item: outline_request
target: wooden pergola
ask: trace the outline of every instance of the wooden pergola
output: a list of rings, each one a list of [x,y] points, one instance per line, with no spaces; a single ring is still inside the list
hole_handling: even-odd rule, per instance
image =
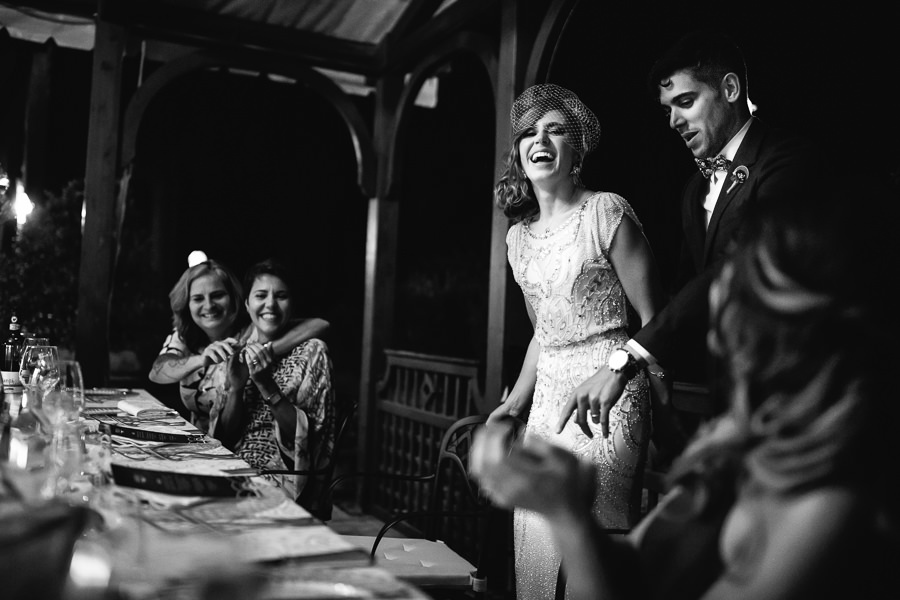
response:
[[[490,80],[496,116],[495,146],[498,150],[508,144],[507,114],[518,91],[545,78],[559,35],[578,0],[555,0],[539,7],[511,0],[424,0],[334,1],[311,17],[299,2],[277,14],[275,2],[156,1],[146,0],[57,0],[20,3],[36,9],[95,18],[93,67],[85,176],[85,215],[79,279],[76,351],[88,381],[100,386],[109,380],[109,322],[115,265],[138,134],[146,110],[158,93],[180,77],[209,68],[222,67],[275,74],[301,82],[327,100],[339,112],[352,138],[357,164],[357,185],[368,201],[363,336],[359,383],[360,459],[366,462],[369,432],[374,431],[374,389],[385,366],[384,351],[392,346],[399,209],[397,182],[402,168],[397,145],[420,86],[449,56],[464,52],[477,60]],[[507,344],[507,274],[505,237],[509,222],[499,211],[492,211],[488,324],[484,339],[486,359],[477,409],[487,412],[501,397]],[[375,90],[375,114],[371,129],[347,95],[322,69],[360,77]],[[123,64],[138,52],[165,63],[144,80],[132,96],[122,101]],[[350,36],[365,26],[380,33]],[[342,25],[327,29],[339,14]]]

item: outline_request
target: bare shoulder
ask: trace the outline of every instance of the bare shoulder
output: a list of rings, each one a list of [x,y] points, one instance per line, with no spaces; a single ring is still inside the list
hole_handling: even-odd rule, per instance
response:
[[[865,497],[849,487],[827,486],[799,493],[784,495],[768,493],[742,494],[727,517],[720,536],[720,551],[724,566],[724,574],[711,591],[710,598],[787,598],[805,594],[830,583],[841,588],[848,570],[839,568],[853,552],[864,524],[868,506]]]

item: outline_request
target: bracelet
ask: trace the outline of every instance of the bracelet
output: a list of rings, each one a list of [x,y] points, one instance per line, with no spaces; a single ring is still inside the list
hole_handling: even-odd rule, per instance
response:
[[[279,403],[283,397],[282,392],[279,390],[270,395],[263,398],[265,403],[272,407]],[[279,398],[274,402],[271,400],[276,397]]]
[[[652,371],[648,368],[648,373],[656,377],[661,380],[665,380],[668,376],[666,372],[662,370],[656,371]]]

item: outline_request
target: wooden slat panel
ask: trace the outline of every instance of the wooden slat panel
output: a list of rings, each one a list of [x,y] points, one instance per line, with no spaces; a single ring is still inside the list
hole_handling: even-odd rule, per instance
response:
[[[385,352],[387,361],[384,376],[376,385],[377,400],[374,405],[377,426],[371,449],[378,472],[423,475],[435,472],[440,442],[448,428],[460,418],[477,412],[481,395],[478,383],[479,370],[477,361],[390,350]],[[367,507],[374,515],[386,516],[394,513],[427,509],[431,490],[430,484],[381,480],[372,484],[372,505]],[[464,484],[458,477],[449,477],[445,483],[445,507],[451,507],[465,497]],[[477,537],[470,523],[453,523],[454,535],[473,543]]]

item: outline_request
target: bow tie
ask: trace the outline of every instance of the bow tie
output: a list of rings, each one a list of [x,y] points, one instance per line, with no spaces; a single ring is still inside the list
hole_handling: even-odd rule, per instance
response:
[[[716,171],[722,170],[727,172],[731,166],[731,161],[720,155],[718,155],[713,158],[695,158],[695,161],[704,178],[709,179],[712,174]]]

